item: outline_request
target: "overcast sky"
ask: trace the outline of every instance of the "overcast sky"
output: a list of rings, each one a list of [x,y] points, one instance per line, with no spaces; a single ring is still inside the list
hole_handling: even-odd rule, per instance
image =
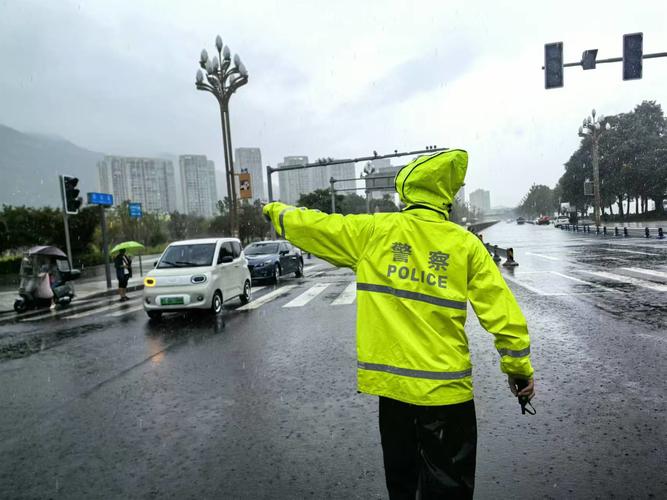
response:
[[[428,144],[467,149],[471,155],[465,190],[490,189],[492,205],[516,205],[533,182],[554,186],[578,141],[577,128],[593,107],[607,115],[630,110],[644,98],[667,104],[667,59],[644,60],[644,79],[623,83],[620,63],[601,65],[594,71],[566,68],[564,89],[544,91],[542,66],[544,42],[563,41],[566,62],[578,61],[584,49],[599,48],[598,58],[621,56],[623,33],[644,32],[644,53],[667,51],[667,1],[490,2],[460,1],[407,2],[346,0],[270,1],[65,1],[0,1],[0,123],[23,131],[56,134],[90,150],[121,155],[206,154],[222,169],[219,114],[212,95],[194,89],[194,77],[201,48],[213,53],[215,36],[219,33],[232,52],[241,55],[251,79],[231,100],[233,146],[261,147],[264,163],[274,166],[286,155],[349,157],[420,148]]]

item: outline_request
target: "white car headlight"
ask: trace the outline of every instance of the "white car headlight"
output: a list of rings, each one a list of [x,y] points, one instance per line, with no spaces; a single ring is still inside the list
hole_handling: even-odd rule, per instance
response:
[[[201,284],[205,283],[208,279],[208,277],[204,274],[199,274],[197,275],[193,275],[190,280],[192,284]]]

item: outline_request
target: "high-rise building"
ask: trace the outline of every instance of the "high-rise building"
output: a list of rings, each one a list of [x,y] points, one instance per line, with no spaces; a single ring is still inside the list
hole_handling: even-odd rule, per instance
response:
[[[455,198],[457,202],[460,206],[464,206],[466,202],[465,192],[465,188],[466,187],[462,186],[457,193],[455,197]]]
[[[245,170],[250,174],[252,195],[251,202],[258,199],[263,201],[267,200],[264,177],[264,170],[262,166],[261,153],[260,148],[236,148],[235,153],[235,171],[239,173]],[[237,181],[237,194],[239,191],[239,184]]]
[[[312,179],[307,169],[302,170],[292,170],[283,172],[279,171],[280,197],[281,201],[288,204],[296,204],[301,194],[311,193]],[[286,166],[300,165],[304,165],[308,163],[308,156],[289,156],[284,158],[283,162],[278,164],[279,169]]]
[[[365,182],[365,186],[371,199],[381,199],[388,194],[392,196],[395,194],[394,180],[398,171],[403,167],[399,166],[391,166],[389,159],[383,159],[381,160],[374,160],[374,162],[381,162],[383,163],[372,164],[375,172],[367,176]]]
[[[490,191],[482,189],[478,189],[470,193],[469,198],[471,207],[475,207],[479,211],[485,212],[489,211],[491,207],[490,198]]]
[[[218,199],[215,178],[215,169],[214,162],[207,159],[205,155],[180,155],[179,161],[181,184],[183,195],[184,213],[206,217],[212,217],[216,211],[216,206]]]
[[[176,211],[176,191],[173,165],[171,161],[162,159],[113,156],[109,155],[97,163],[100,191],[113,194],[115,203],[119,205],[125,201],[141,203],[144,212],[167,213]]]
[[[355,166],[355,162],[347,162],[349,163],[337,164],[328,166],[326,170],[326,184],[322,187],[318,187],[318,189],[327,188],[331,187],[329,179],[332,177],[335,179],[350,179],[357,178]],[[334,186],[336,190],[357,188],[356,181],[346,181],[342,182],[336,182]],[[344,194],[351,193],[346,191]]]

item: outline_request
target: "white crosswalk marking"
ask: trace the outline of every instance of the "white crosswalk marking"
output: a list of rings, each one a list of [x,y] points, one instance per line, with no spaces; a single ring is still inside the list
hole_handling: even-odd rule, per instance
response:
[[[332,305],[336,306],[337,305],[346,305],[354,303],[356,296],[356,282],[351,282],[337,298],[333,301]]]
[[[555,261],[561,260],[558,258],[542,254],[535,253],[531,252],[526,252],[525,251],[526,255],[530,255],[539,257],[550,260]]]
[[[51,310],[48,312],[35,316],[28,317],[24,319],[19,320],[23,322],[33,321],[37,321],[48,318],[54,318],[62,316],[65,314],[78,311],[94,305],[108,303],[110,297],[106,297],[96,301],[89,301],[85,303],[76,303],[76,306],[69,306],[63,309]]]
[[[623,267],[622,269],[650,276],[667,279],[667,272],[660,271],[634,267]]]
[[[76,314],[62,317],[65,319],[77,319],[90,316],[92,315],[99,314],[115,309],[122,307],[125,303],[117,303],[110,305]]]
[[[288,285],[279,288],[268,293],[257,299],[252,300],[250,303],[238,308],[237,310],[251,310],[256,309],[269,302],[273,300],[282,294],[292,289],[297,287],[297,285]]]
[[[143,305],[141,305],[133,308],[127,309],[126,309],[112,313],[105,315],[108,317],[118,317],[133,313],[138,311],[143,310]]]
[[[596,288],[609,292],[616,293],[624,293],[619,290],[614,289],[606,287],[602,285],[587,281],[583,280],[570,276],[554,271],[550,271],[550,273],[582,284],[585,284],[590,286]]]
[[[612,273],[603,271],[592,271],[582,270],[582,272],[596,276],[617,281],[657,291],[663,292],[667,291],[667,285],[663,285],[627,276]]]
[[[282,307],[286,308],[301,307],[307,304],[325,290],[331,283],[321,283],[313,286],[303,293]]]
[[[603,248],[603,250],[620,252],[627,253],[644,255],[653,256],[658,256],[661,254],[645,252],[629,250],[613,248]]]

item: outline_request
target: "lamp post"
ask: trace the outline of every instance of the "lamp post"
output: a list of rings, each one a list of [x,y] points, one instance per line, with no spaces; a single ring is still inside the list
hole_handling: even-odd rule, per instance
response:
[[[608,122],[603,126],[605,118],[602,114],[596,118],[596,112],[593,108],[591,115],[584,120],[582,125],[579,129],[578,134],[581,137],[590,136],[592,141],[593,185],[594,183],[594,204],[595,222],[596,226],[600,226],[601,204],[599,170],[599,138],[603,130],[610,130],[611,126]]]
[[[218,101],[221,117],[221,124],[227,188],[227,193],[231,203],[231,232],[235,235],[238,229],[237,208],[237,202],[231,138],[229,112],[229,101],[233,93],[248,82],[248,73],[238,54],[234,56],[232,65],[232,59],[229,47],[223,44],[221,37],[217,35],[215,43],[218,55],[210,59],[206,49],[202,50],[199,63],[201,68],[196,71],[196,89],[206,91],[214,95]]]

